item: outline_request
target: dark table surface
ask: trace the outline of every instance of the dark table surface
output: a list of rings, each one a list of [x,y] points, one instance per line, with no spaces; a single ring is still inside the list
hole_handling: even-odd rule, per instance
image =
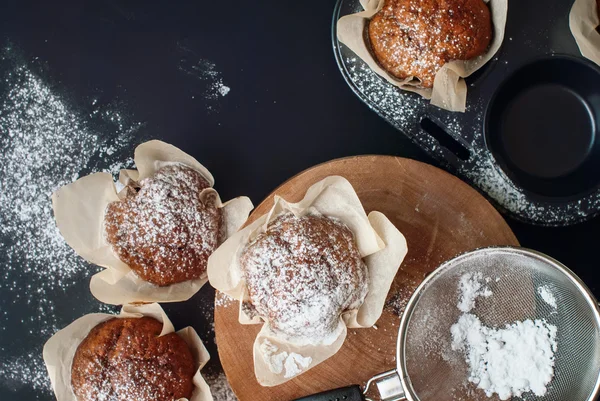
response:
[[[10,62],[4,64],[0,75],[6,76],[19,60],[76,109],[99,103],[116,107],[132,121],[139,122],[119,157],[130,157],[135,145],[151,138],[163,139],[191,154],[211,170],[223,200],[246,194],[256,204],[287,178],[313,165],[342,156],[365,154],[388,154],[434,162],[400,133],[374,114],[352,94],[340,75],[332,53],[330,35],[333,1],[207,2],[157,2],[111,0],[95,2],[68,1],[34,2],[4,0],[0,8],[0,29],[3,49],[11,49]],[[3,281],[0,287],[0,400],[54,399],[40,374],[41,350],[49,330],[63,327],[83,314],[117,309],[100,305],[88,291],[89,276],[99,269],[81,262],[82,272],[60,290],[53,286],[37,303],[35,296],[23,296],[33,279],[10,257],[9,238],[0,237],[0,258]],[[596,296],[600,296],[596,251],[600,230],[600,218],[565,228],[536,227],[507,219],[522,245],[545,252],[566,264],[584,280]],[[216,376],[220,370],[211,326],[214,291],[207,284],[195,297],[184,303],[163,305],[178,329],[191,324],[201,335],[213,357],[207,372]],[[100,160],[83,168],[81,173],[108,167]],[[225,96],[214,92],[215,81],[231,88]],[[8,132],[0,132],[5,140]]]

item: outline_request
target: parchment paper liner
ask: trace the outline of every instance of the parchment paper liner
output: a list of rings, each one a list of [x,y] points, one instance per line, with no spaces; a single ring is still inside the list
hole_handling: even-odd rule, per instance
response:
[[[600,24],[600,19],[598,15],[598,9],[596,0],[575,0],[570,12],[569,19],[569,25],[572,33],[583,56],[597,64],[600,65],[600,34],[596,29]]]
[[[75,252],[88,261],[106,268],[92,277],[90,287],[92,294],[99,300],[105,303],[117,305],[138,302],[174,302],[187,300],[197,292],[207,281],[206,274],[197,279],[163,287],[156,286],[143,280],[132,271],[129,266],[121,261],[104,238],[103,224],[105,211],[108,203],[119,200],[111,173],[96,173],[82,178],[57,190],[52,196],[53,209],[57,225],[62,235]],[[214,180],[209,171],[191,156],[173,146],[157,140],[152,140],[138,146],[135,151],[134,158],[138,170],[121,170],[119,180],[125,186],[129,180],[141,180],[154,174],[159,167],[170,163],[181,163],[196,170],[206,178],[212,187]],[[238,197],[223,204],[214,189],[208,187],[199,196],[204,196],[211,192],[217,195],[217,202],[223,209],[226,239],[236,232],[244,223],[253,207],[248,197]]]
[[[74,355],[79,345],[89,333],[92,328],[105,321],[115,317],[122,318],[138,318],[144,316],[155,318],[163,323],[162,335],[174,332],[174,327],[158,303],[135,306],[131,305],[124,305],[119,315],[97,313],[86,315],[76,320],[68,326],[54,334],[46,343],[43,350],[43,357],[57,401],[77,401],[71,386],[71,368]],[[198,367],[193,379],[195,388],[189,401],[213,401],[209,386],[202,377],[200,371],[210,358],[209,354],[195,330],[190,326],[176,332],[188,345],[194,357]],[[185,397],[176,401],[188,401]]]
[[[349,311],[341,316],[338,328],[340,334],[330,344],[302,345],[276,335],[264,324],[254,343],[254,367],[257,380],[262,386],[274,386],[292,379],[284,377],[285,371],[280,374],[272,373],[258,348],[266,338],[280,349],[276,352],[294,352],[305,357],[311,357],[312,361],[307,370],[315,366],[335,354],[343,344],[348,328],[372,327],[381,315],[386,297],[395,275],[407,252],[406,239],[382,213],[374,211],[367,216],[351,184],[344,177],[332,176],[326,178],[310,187],[303,200],[297,203],[289,203],[280,197],[276,196],[271,210],[251,224],[232,236],[209,257],[208,270],[209,279],[212,286],[238,300],[246,298],[246,287],[239,261],[241,253],[246,244],[257,235],[265,230],[269,223],[282,213],[290,211],[299,216],[315,211],[327,216],[335,217],[343,221],[353,232],[360,252],[368,266],[370,279],[369,292],[362,306],[357,310]],[[243,324],[256,324],[264,322],[259,318],[250,319],[240,308],[239,322]]]
[[[435,76],[433,88],[419,88],[420,83],[417,79],[410,77],[404,80],[400,80],[387,72],[379,65],[371,53],[365,40],[364,32],[369,20],[383,7],[385,0],[359,0],[365,11],[341,17],[337,23],[337,38],[350,49],[374,71],[392,84],[401,89],[417,93],[427,99],[431,99],[431,104],[450,111],[464,112],[466,108],[467,87],[463,78],[469,76],[480,68],[492,58],[501,46],[504,36],[508,6],[508,0],[491,0],[487,1],[491,11],[493,30],[493,38],[487,51],[483,55],[467,61],[454,60],[442,66]]]

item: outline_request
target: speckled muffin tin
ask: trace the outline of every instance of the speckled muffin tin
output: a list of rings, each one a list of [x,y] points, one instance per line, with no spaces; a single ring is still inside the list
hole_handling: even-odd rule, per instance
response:
[[[344,78],[356,95],[381,117],[408,137],[448,169],[479,189],[498,207],[517,219],[538,225],[557,226],[572,224],[591,218],[600,212],[600,68],[582,56],[569,29],[569,14],[573,0],[559,0],[542,4],[534,0],[523,0],[510,3],[504,41],[496,56],[478,71],[466,79],[468,87],[467,108],[466,113],[455,113],[437,108],[418,95],[400,90],[379,76],[337,39],[336,30],[338,18],[363,10],[358,0],[338,0],[333,13],[332,39],[335,57]]]

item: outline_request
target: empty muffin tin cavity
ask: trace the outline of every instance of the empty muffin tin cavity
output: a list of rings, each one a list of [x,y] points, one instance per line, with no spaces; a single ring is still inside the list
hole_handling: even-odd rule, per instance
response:
[[[535,61],[519,69],[503,82],[489,104],[485,118],[485,142],[498,164],[514,182],[533,196],[550,197],[574,197],[587,194],[597,189],[600,181],[600,142],[597,122],[600,116],[600,70],[594,65],[581,59],[563,56],[556,56]]]

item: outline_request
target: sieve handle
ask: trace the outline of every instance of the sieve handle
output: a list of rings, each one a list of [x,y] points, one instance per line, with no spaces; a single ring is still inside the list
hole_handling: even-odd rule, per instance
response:
[[[356,385],[340,388],[297,399],[292,401],[373,401],[368,396],[372,385],[376,385],[376,390],[381,401],[401,401],[406,400],[404,389],[397,370],[395,369],[375,376],[368,380],[363,391],[358,385]]]
[[[294,400],[295,401],[365,401],[365,398],[361,389],[359,385],[353,385],[323,392]]]

